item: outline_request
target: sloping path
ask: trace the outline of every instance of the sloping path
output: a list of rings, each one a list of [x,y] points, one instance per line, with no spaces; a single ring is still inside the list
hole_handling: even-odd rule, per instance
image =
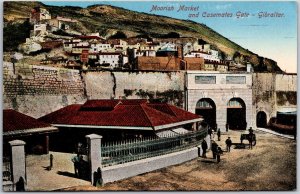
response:
[[[77,186],[90,185],[89,181],[82,180],[74,176],[74,167],[71,159],[74,154],[54,152],[50,152],[49,154],[45,155],[28,155],[26,158],[27,183],[27,191],[50,191],[70,187]],[[54,158],[54,164],[52,170],[48,170],[47,168],[50,164],[49,159],[50,154],[53,154]]]
[[[294,136],[292,135],[288,135],[279,133],[269,129],[265,128],[258,128],[255,130],[261,131],[275,135],[282,137],[289,138],[290,139],[294,139]]]

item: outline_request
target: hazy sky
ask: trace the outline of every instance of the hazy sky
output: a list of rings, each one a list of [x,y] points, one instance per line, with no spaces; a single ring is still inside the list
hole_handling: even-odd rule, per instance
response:
[[[82,2],[78,1],[69,2],[65,1],[43,1],[46,5],[69,6],[76,6],[85,7],[89,5],[100,4],[107,4],[141,12],[167,16],[180,19],[188,19],[205,24],[222,35],[247,49],[264,57],[272,59],[276,61],[282,70],[293,73],[297,73],[297,6],[296,2],[237,2],[233,1],[223,2],[217,2],[191,1],[187,2],[181,1],[148,1],[144,2],[132,1],[127,2],[117,1],[86,1]],[[153,6],[162,7],[168,7],[174,10],[168,11],[164,10],[160,11],[157,9],[151,12]],[[181,6],[194,7],[194,10],[177,11]],[[213,14],[223,14],[227,12],[227,17],[207,17]],[[190,18],[188,14],[198,14],[197,17]],[[239,13],[246,13],[243,15],[248,17],[242,17],[238,18]],[[277,17],[270,17],[270,14],[274,15]],[[259,17],[266,15],[269,17]],[[230,13],[233,16],[229,17]]]

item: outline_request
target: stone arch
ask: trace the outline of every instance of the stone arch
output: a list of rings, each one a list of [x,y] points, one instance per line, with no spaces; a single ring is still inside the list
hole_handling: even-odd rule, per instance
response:
[[[263,111],[259,111],[256,116],[256,123],[257,127],[260,127],[265,128],[267,125],[267,114]]]
[[[199,115],[203,116],[204,121],[210,126],[213,128],[217,127],[216,126],[216,105],[214,101],[210,98],[201,98],[196,104],[195,113]]]
[[[227,103],[227,118],[226,122],[229,124],[229,128],[232,129],[240,130],[244,130],[247,128],[246,115],[246,105],[243,99],[235,97],[233,98],[231,98]]]

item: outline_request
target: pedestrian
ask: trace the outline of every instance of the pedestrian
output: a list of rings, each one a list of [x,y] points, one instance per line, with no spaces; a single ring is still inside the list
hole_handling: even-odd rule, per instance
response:
[[[226,132],[228,132],[229,128],[229,124],[227,122],[226,124]]]
[[[211,148],[213,156],[213,159],[216,159],[216,155],[218,150],[218,145],[213,139],[212,141]]]
[[[86,170],[85,161],[83,160],[83,156],[81,155],[80,154],[78,168],[78,172],[79,178],[85,178],[86,176]]]
[[[221,132],[219,127],[217,131],[218,141],[222,140],[221,139]]]
[[[99,187],[103,186],[103,184],[102,173],[100,168],[99,166],[96,172],[94,172],[94,182],[93,186]]]
[[[252,127],[250,127],[248,137],[249,145],[249,149],[252,149],[253,139],[254,141],[254,135]]]
[[[212,133],[212,140],[215,140],[215,130],[213,128]]]
[[[212,130],[210,126],[208,126],[208,133],[211,139],[212,131]]]
[[[221,148],[221,146],[220,148],[218,145],[216,154],[217,158],[217,163],[221,162],[220,161],[220,157],[222,153],[223,155],[223,152]]]
[[[75,177],[76,176],[77,178],[79,173],[78,172],[79,168],[80,156],[78,152],[76,156],[75,156],[71,159],[74,164]]]
[[[78,154],[84,154],[82,152],[82,148],[83,144],[80,142],[78,142],[77,146],[77,150],[76,150]]]
[[[18,179],[20,180],[16,183],[16,191],[25,191],[25,182],[23,177],[22,176]]]
[[[53,166],[53,160],[54,158],[52,154],[50,154],[50,168],[49,166],[50,170],[51,170]]]
[[[230,152],[230,148],[232,144],[232,142],[229,136],[225,142],[226,144],[226,148],[227,152]]]
[[[202,150],[203,150],[202,157],[205,158],[206,158],[206,151],[208,147],[206,140],[204,139],[201,144]]]

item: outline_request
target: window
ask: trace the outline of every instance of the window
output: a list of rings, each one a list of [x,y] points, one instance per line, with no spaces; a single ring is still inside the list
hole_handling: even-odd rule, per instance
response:
[[[216,76],[195,76],[195,83],[198,84],[216,84]]]
[[[244,76],[226,76],[226,84],[246,84],[246,77]]]

